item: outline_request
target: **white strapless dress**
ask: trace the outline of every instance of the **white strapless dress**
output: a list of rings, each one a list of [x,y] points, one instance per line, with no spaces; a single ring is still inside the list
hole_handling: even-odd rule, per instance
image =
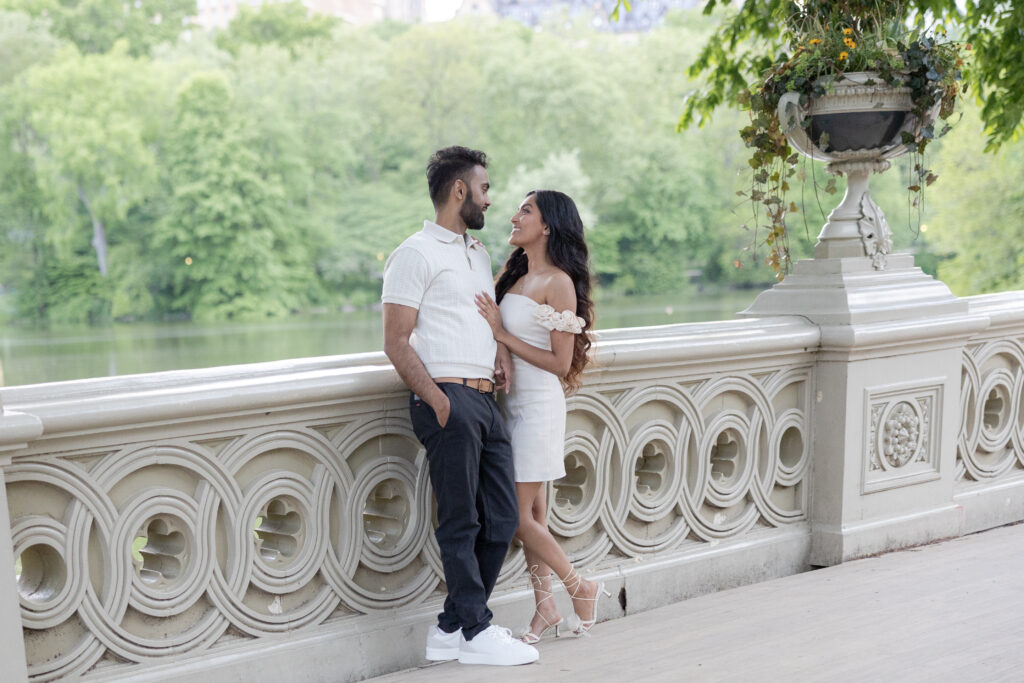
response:
[[[504,402],[504,411],[514,457],[515,477],[516,482],[550,481],[564,477],[564,450],[566,419],[566,405],[564,391],[557,376],[532,364],[513,354],[514,373],[511,388]],[[550,331],[555,329],[577,333],[581,331],[582,320],[569,311],[558,313],[550,306],[539,304],[529,297],[507,292],[500,305],[503,326],[509,333],[538,348],[551,350]]]

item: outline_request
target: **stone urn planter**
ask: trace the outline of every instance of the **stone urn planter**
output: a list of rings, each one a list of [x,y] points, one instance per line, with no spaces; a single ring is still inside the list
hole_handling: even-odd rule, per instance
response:
[[[832,85],[826,95],[812,98],[806,106],[801,106],[799,93],[785,93],[778,102],[778,118],[791,145],[802,154],[815,160],[827,161],[826,172],[847,177],[847,188],[843,200],[831,213],[818,238],[814,253],[816,258],[868,256],[876,270],[884,270],[892,247],[891,233],[882,211],[870,198],[868,184],[871,172],[880,173],[890,168],[890,160],[907,152],[902,135],[908,133],[917,138],[923,126],[934,121],[938,108],[928,113],[925,122],[914,116],[910,87],[892,87],[873,72],[846,73]]]

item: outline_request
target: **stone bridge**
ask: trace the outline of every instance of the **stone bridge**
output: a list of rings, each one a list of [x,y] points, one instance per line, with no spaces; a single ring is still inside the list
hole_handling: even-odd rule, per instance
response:
[[[0,388],[0,565],[0,680],[172,680],[355,680],[420,664],[422,639],[445,595],[424,456],[407,420],[407,394],[382,353]],[[959,299],[898,254],[880,271],[866,257],[809,260],[734,321],[602,331],[583,390],[569,400],[565,478],[550,484],[551,528],[583,573],[604,579],[617,597],[601,604],[600,619],[609,619],[705,593],[1024,520],[1024,291]],[[500,624],[531,609],[522,550],[512,546],[492,601]]]

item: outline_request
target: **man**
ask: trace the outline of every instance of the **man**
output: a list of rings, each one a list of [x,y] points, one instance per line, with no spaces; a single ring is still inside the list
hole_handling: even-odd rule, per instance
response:
[[[410,414],[415,433],[426,449],[430,478],[437,504],[438,527],[436,531],[448,592],[443,611],[427,636],[426,658],[434,661],[457,659],[464,663],[507,665],[531,663],[540,657],[536,649],[511,637],[510,630],[491,624],[492,612],[486,607],[517,525],[518,515],[510,440],[495,401],[494,374],[510,382],[511,361],[505,348],[500,351],[484,318],[478,314],[474,299],[478,292],[494,293],[489,257],[480,242],[467,235],[468,230],[481,230],[489,203],[485,154],[463,147],[450,147],[434,152],[427,165],[428,188],[435,210],[435,221],[424,221],[423,230],[409,237],[392,253],[385,267],[383,293],[385,352],[410,390]]]

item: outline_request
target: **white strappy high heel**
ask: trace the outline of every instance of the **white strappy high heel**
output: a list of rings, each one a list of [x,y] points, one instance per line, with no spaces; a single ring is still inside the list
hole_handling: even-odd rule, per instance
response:
[[[542,594],[543,597],[536,602],[535,614],[540,617],[545,625],[539,635],[533,632],[529,623],[519,637],[524,642],[531,645],[538,643],[550,629],[554,628],[554,636],[557,638],[560,634],[560,627],[565,619],[560,617],[556,622],[549,622],[539,610],[539,605],[545,601],[553,599],[552,591],[544,588],[543,580],[536,572],[538,565],[533,565],[527,569],[530,576],[530,581],[535,593]]]
[[[581,619],[578,614],[575,615],[578,623],[572,630],[573,634],[578,637],[587,635],[591,629],[597,622],[597,608],[599,599],[603,593],[607,598],[612,596],[605,588],[604,583],[598,583],[594,598],[588,598],[581,596],[576,596],[583,584],[583,580],[573,566],[568,576],[563,580],[563,584],[573,600],[580,600],[593,601],[593,607],[592,618],[588,620]]]

